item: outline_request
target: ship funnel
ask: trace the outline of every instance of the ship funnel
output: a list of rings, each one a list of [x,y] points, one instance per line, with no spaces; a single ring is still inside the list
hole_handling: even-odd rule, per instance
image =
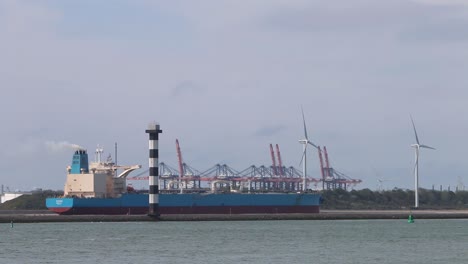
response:
[[[86,150],[82,149],[78,149],[80,150],[76,150],[73,156],[71,169],[70,173],[72,174],[76,174],[89,173],[88,159],[88,155]]]

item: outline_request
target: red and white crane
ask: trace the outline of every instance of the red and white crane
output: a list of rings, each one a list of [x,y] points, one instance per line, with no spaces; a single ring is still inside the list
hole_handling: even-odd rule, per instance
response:
[[[179,173],[179,183],[180,193],[183,193],[182,180],[182,178],[184,174],[183,165],[182,154],[180,149],[180,145],[179,144],[178,139],[176,139],[176,146],[178,159]]]
[[[272,144],[270,144],[270,150],[272,162],[273,175],[276,175],[274,176],[278,175],[276,164],[275,157]]]
[[[319,145],[318,150],[318,152],[320,164],[320,168],[322,180],[322,189],[324,189],[325,185],[325,171],[324,164],[323,160],[322,151]]]
[[[276,144],[276,148],[278,160],[279,171],[278,174],[282,176],[284,175],[282,161],[279,148],[278,144]]]
[[[325,145],[324,147],[324,152],[325,160],[326,170],[325,177],[332,177],[332,175],[330,175],[330,165],[328,157],[327,149]]]

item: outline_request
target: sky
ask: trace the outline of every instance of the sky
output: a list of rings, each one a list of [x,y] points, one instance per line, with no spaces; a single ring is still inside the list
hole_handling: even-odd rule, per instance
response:
[[[160,160],[177,168],[175,140],[179,139],[184,162],[202,172],[220,162],[240,171],[252,165],[272,165],[268,144],[279,144],[284,165],[301,169],[302,145],[297,141],[304,137],[301,110],[303,106],[309,139],[315,144],[327,147],[332,167],[363,183],[352,188],[378,188],[380,178],[384,189],[414,189],[414,149],[409,146],[415,142],[410,116],[414,118],[420,142],[435,147],[436,151],[423,149],[420,158],[420,186],[424,188],[456,186],[468,182],[468,167],[466,160],[468,125],[468,0],[340,0],[336,1],[284,0],[219,1],[215,0],[186,1],[118,0],[112,1],[0,0],[0,147],[0,183],[13,190],[62,189],[73,153],[69,145],[74,144],[87,148],[92,161],[98,143],[108,153],[114,153],[114,143],[118,142],[118,164],[142,164],[141,173],[148,165],[148,135],[144,133],[148,123],[158,122],[164,132],[160,136]],[[309,177],[320,178],[318,153],[309,147],[307,163]]]

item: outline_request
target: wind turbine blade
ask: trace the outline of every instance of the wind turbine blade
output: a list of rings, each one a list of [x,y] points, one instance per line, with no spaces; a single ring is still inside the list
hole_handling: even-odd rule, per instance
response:
[[[304,159],[306,153],[307,145],[305,145],[305,146],[302,157],[301,158],[301,162],[300,160],[299,166],[301,166]]]
[[[412,116],[410,114],[410,116],[412,123],[414,131],[417,144],[419,145],[419,141],[415,126]]]
[[[415,175],[417,168],[418,170],[419,156],[419,151],[420,150],[416,149],[416,157],[415,162],[414,173]]]
[[[308,138],[307,132],[305,119],[304,112],[302,106],[301,106],[303,121],[304,131],[305,139],[309,139]]]
[[[318,146],[317,146],[311,142],[309,141],[306,142],[311,145],[317,149],[319,149]]]
[[[425,145],[421,145],[418,147],[422,148],[426,148],[428,149],[437,150],[435,148]]]
[[[416,170],[418,166],[419,156],[419,152],[416,148],[415,153],[416,155],[415,160],[415,164],[413,172],[414,176],[416,174]]]

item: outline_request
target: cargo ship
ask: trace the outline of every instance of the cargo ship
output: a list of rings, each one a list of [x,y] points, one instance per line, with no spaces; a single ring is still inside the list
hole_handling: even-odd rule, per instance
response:
[[[112,214],[116,215],[135,214],[148,214],[149,208],[149,194],[134,191],[126,185],[126,178],[128,174],[141,167],[140,165],[126,166],[118,166],[112,162],[110,156],[106,161],[102,161],[102,149],[97,148],[95,162],[88,163],[88,155],[86,150],[80,148],[74,152],[71,166],[67,166],[67,176],[63,197],[47,198],[46,205],[49,210],[64,215],[87,214]],[[309,192],[286,192],[252,193],[209,190],[187,193],[159,193],[159,206],[160,214],[264,214],[287,213],[319,213],[320,194]],[[118,174],[119,169],[122,173]]]

